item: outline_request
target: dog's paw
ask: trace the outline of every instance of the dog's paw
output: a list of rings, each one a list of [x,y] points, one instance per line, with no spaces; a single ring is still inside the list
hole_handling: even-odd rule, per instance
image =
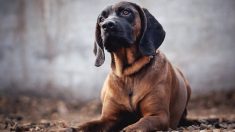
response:
[[[89,122],[84,124],[83,124],[77,127],[76,130],[78,132],[103,132],[104,131],[103,128],[104,130],[102,123],[96,122]]]
[[[143,127],[135,125],[132,125],[128,126],[121,131],[123,132],[147,132],[147,130]]]

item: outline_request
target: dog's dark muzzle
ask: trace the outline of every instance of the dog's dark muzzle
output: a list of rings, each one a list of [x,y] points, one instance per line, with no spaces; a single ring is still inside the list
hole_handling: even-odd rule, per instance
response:
[[[101,26],[101,30],[103,30],[102,37],[104,45],[107,51],[111,52],[115,51],[120,48],[124,47],[128,47],[133,43],[132,30],[130,26],[126,23],[121,21],[122,20],[107,19],[109,20],[104,21],[102,25]]]

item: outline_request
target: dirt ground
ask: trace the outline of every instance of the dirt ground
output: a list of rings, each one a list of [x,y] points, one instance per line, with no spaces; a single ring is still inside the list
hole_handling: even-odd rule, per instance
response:
[[[101,109],[101,105],[98,99],[92,100],[87,102],[83,102],[75,101],[77,102],[67,101],[63,99],[43,97],[28,95],[10,95],[0,94],[0,132],[15,131],[61,131],[67,128],[72,127],[76,127],[80,123],[92,119],[98,118]],[[209,131],[217,132],[224,131],[235,131],[235,91],[229,91],[227,92],[214,92],[208,95],[204,96],[199,96],[192,98],[189,104],[188,118],[190,121],[188,125],[180,127],[176,130],[169,130],[172,131],[200,131],[204,132]]]

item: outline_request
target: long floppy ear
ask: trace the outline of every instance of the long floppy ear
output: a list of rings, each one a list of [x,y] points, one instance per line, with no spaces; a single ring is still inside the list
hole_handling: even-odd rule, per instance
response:
[[[148,10],[143,8],[142,10],[138,9],[140,10],[139,12],[141,20],[141,24],[142,28],[141,32],[141,37],[139,41],[139,49],[143,55],[155,55],[156,51],[156,49],[158,49],[162,43],[165,37],[165,32],[163,28],[159,22],[155,19],[153,15],[150,14]]]
[[[100,66],[104,63],[105,59],[104,48],[101,36],[100,25],[99,27],[98,20],[96,24],[95,38],[94,47],[94,51],[93,49],[95,56],[96,54],[95,66],[99,67]]]

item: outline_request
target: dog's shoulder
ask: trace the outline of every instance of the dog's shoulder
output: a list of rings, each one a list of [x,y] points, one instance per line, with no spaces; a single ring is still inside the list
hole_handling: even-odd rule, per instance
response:
[[[170,63],[168,59],[164,53],[162,51],[158,50],[157,49],[156,54],[154,58],[154,62],[153,60],[152,67],[155,69],[160,70],[165,67],[166,67],[166,65]]]

